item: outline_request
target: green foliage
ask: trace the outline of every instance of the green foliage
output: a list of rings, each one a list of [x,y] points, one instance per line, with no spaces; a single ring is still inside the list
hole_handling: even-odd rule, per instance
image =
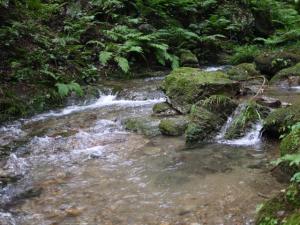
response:
[[[253,62],[256,55],[257,56],[260,52],[258,46],[252,45],[243,45],[245,46],[237,47],[234,50],[234,54],[231,56],[230,61],[233,64],[237,64],[249,62]]]
[[[70,92],[74,91],[77,95],[82,96],[83,94],[83,92],[79,84],[75,82],[71,81],[73,82],[71,82],[67,84],[62,83],[58,83],[55,85],[57,88],[58,92],[61,97],[66,97]]]
[[[210,108],[222,106],[225,106],[232,101],[231,98],[228,97],[224,95],[213,95],[209,97],[202,101],[202,106],[206,108],[206,107]]]

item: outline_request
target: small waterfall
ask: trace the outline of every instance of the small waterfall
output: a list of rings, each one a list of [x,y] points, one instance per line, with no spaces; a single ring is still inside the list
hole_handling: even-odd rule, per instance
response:
[[[260,143],[261,139],[261,134],[262,124],[259,122],[253,125],[252,128],[244,137],[232,140],[229,140],[225,139],[225,135],[228,130],[231,126],[234,120],[234,118],[240,114],[242,110],[244,110],[246,106],[245,104],[240,104],[234,112],[227,120],[225,124],[221,129],[220,133],[216,136],[216,140],[218,143],[225,144],[233,145],[250,146],[255,145]]]

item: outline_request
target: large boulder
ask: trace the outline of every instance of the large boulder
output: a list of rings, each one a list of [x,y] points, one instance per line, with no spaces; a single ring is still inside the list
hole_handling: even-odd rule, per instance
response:
[[[188,118],[185,116],[178,116],[180,117],[170,118],[164,119],[160,121],[159,128],[161,133],[168,136],[180,136],[184,134],[186,129],[188,125]]]
[[[287,68],[293,66],[299,62],[300,62],[300,56],[299,54],[288,52],[282,51],[280,52],[265,52],[257,56],[255,59],[256,68],[262,73],[267,75],[269,77],[267,78],[272,78],[276,73],[285,68]]]
[[[190,110],[192,105],[212,95],[218,94],[222,94],[232,96],[236,95],[240,88],[240,83],[230,80],[227,75],[222,72],[209,72],[203,71],[199,69],[193,68],[183,67],[174,70],[166,77],[163,83],[162,87],[165,92],[172,107],[184,114],[188,113]]]
[[[285,133],[288,128],[289,127],[300,121],[300,105],[295,105],[284,108],[277,109],[271,112],[265,120],[264,123],[263,129],[263,133],[265,136],[269,136],[277,138],[281,135]]]
[[[194,54],[189,50],[181,50],[180,55],[180,62],[181,66],[188,67],[199,68],[199,65],[198,60],[195,54]]]
[[[197,104],[193,105],[190,115],[190,121],[187,128],[186,133],[186,142],[189,143],[200,142],[212,139],[220,129],[222,125],[226,122],[227,118],[231,115],[236,108],[237,107],[237,103],[229,97],[221,95],[213,95],[203,100],[199,101]]]
[[[272,78],[270,82],[273,84],[278,84],[288,86],[295,86],[300,85],[300,63],[299,63],[294,66],[284,69],[280,71]]]
[[[248,79],[251,77],[255,77],[260,75],[259,71],[257,71],[254,64],[252,63],[244,63],[240,64],[231,68],[227,73],[228,73],[230,79],[239,81],[243,81]]]
[[[211,139],[217,130],[221,127],[224,122],[224,120],[217,115],[213,113],[202,107],[197,106],[193,106],[191,111],[190,118],[190,122],[187,128],[186,133],[186,142],[188,143],[192,143],[205,141]]]

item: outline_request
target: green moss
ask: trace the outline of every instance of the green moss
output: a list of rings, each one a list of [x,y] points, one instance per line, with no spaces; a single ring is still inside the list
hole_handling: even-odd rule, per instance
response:
[[[300,153],[300,129],[296,129],[291,132],[281,141],[280,148],[280,152],[281,156],[288,154]]]
[[[155,114],[159,114],[169,112],[167,111],[171,111],[173,110],[169,104],[165,102],[161,103],[158,103],[153,106],[153,109],[152,109]]]
[[[235,80],[241,81],[242,80],[246,80],[250,77],[252,77],[260,75],[260,74],[256,69],[254,64],[250,63],[244,63],[233,67],[227,72],[230,78],[230,79]]]
[[[272,224],[281,225],[285,225],[289,222],[288,224],[293,224],[299,219],[299,214],[298,210],[300,206],[300,189],[299,184],[292,183],[285,191],[280,193],[275,197],[265,202],[259,210],[257,216],[255,225],[274,225]],[[295,223],[297,225],[300,223]]]
[[[184,67],[175,70],[169,75],[165,79],[163,83],[163,88],[167,95],[171,101],[172,106],[179,111],[183,113],[189,112],[191,105],[210,96],[214,94],[219,94],[234,95],[239,89],[239,84],[232,81],[228,79],[227,75],[222,72],[206,72],[199,69]]]
[[[289,106],[291,107],[277,109],[270,113],[268,117],[265,119],[264,124],[264,134],[268,136],[278,137],[286,132],[289,126],[291,126],[296,123],[300,121],[300,105],[292,105],[294,106]]]
[[[258,225],[277,225],[278,219],[277,220],[278,214],[276,214],[280,211],[285,210],[285,205],[282,194],[281,194],[277,196],[263,204],[262,208],[259,211],[257,215],[256,222],[255,224]]]
[[[213,95],[198,103],[196,104],[201,106],[214,113],[218,115],[224,119],[228,119],[226,118],[231,115],[237,106],[238,104],[231,98],[227,96],[223,95]]]
[[[187,143],[201,142],[202,141],[209,140],[220,127],[224,122],[224,120],[217,115],[213,113],[202,107],[197,106],[193,106],[191,111],[190,118],[190,122],[185,133]]]
[[[186,66],[195,67],[195,68],[199,67],[198,60],[196,56],[189,50],[181,50],[180,57],[180,63],[182,66]]]
[[[272,78],[270,82],[273,83],[279,82],[283,80],[287,79],[291,76],[299,76],[300,78],[300,63],[299,63],[294,66],[284,69],[280,71]]]
[[[299,225],[300,223],[300,212],[296,212],[292,214],[286,218],[284,223],[282,224],[285,225]]]
[[[160,134],[159,127],[158,128],[159,124],[160,121],[155,119],[150,118],[139,117],[135,118],[129,118],[124,120],[123,122],[124,128],[130,131],[131,131],[148,136],[156,136]]]
[[[293,53],[285,51],[281,51],[279,52],[265,52],[256,57],[255,60],[256,67],[260,72],[269,76],[269,78],[273,77],[276,73],[285,68],[287,68],[293,66],[300,61],[300,55]]]
[[[159,127],[160,130],[162,134],[170,136],[178,136],[183,135],[188,124],[188,119],[185,117],[178,117],[176,118],[164,119],[160,122]]]
[[[232,124],[228,129],[225,135],[226,140],[227,139],[234,139],[242,137],[251,129],[253,125],[259,121],[267,116],[269,112],[269,108],[260,105],[253,102],[249,102],[249,103],[245,105],[241,105],[241,111],[235,116],[234,116]]]

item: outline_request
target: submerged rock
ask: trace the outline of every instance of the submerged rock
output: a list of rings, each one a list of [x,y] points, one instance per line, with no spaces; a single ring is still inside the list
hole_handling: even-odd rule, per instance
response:
[[[179,136],[183,135],[188,125],[188,118],[184,116],[180,116],[174,118],[164,119],[160,122],[159,127],[161,133],[168,136]]]
[[[270,82],[273,84],[277,84],[289,86],[295,86],[300,85],[300,63],[299,63],[295,65],[295,66],[284,69],[280,71],[272,78]]]
[[[257,71],[254,64],[252,63],[243,63],[241,64],[240,64],[231,68],[227,73],[228,73],[230,79],[240,81],[246,80],[251,77],[259,76],[260,75],[259,71]]]
[[[223,94],[229,96],[235,96],[240,89],[240,83],[230,80],[227,75],[222,72],[206,72],[199,69],[194,68],[182,67],[175,70],[165,78],[164,82],[162,87],[166,94],[172,107],[180,112],[185,114],[189,112],[192,105],[212,95],[219,94]]]
[[[171,107],[171,105],[165,102],[161,103],[158,103],[153,106],[153,114],[156,116],[173,116],[178,114],[178,112]]]
[[[160,120],[152,118],[138,117],[134,118],[128,118],[123,121],[122,122],[123,125],[127,130],[139,133],[144,135],[153,137],[161,134],[159,128],[159,126]]]
[[[293,66],[297,63],[300,62],[300,55],[294,53],[286,52],[274,52],[276,53],[269,52],[265,52],[256,57],[255,60],[256,68],[262,73],[268,75],[268,78],[272,78],[276,73],[285,68],[287,68]]]
[[[270,113],[266,119],[265,118],[263,129],[263,134],[267,136],[276,137],[274,138],[279,138],[279,136],[285,133],[287,128],[291,126],[300,121],[300,105],[295,105],[284,108],[277,109]]]

